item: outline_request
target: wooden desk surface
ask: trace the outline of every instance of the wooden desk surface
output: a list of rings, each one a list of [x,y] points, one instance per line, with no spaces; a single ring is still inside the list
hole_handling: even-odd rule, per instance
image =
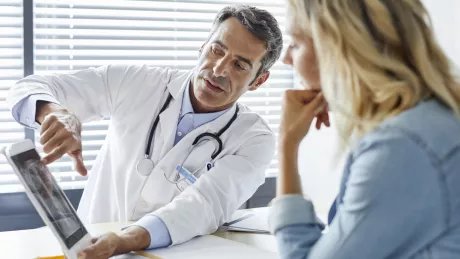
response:
[[[4,232],[0,232],[0,259],[31,259],[40,256],[44,256],[63,255],[59,244],[49,228],[45,227],[43,228],[25,230]],[[275,240],[273,236],[265,234],[241,233],[237,232],[216,232],[214,235],[252,246],[258,248],[274,252],[277,251]],[[96,236],[110,231],[117,232],[123,227],[130,223],[106,223],[90,225],[87,226],[88,231],[94,236]]]

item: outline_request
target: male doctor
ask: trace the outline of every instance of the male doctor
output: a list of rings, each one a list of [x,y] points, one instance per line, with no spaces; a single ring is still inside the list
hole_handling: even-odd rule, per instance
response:
[[[264,173],[274,155],[275,136],[260,116],[236,101],[244,92],[257,90],[269,77],[269,69],[279,57],[282,47],[282,34],[274,17],[266,11],[248,6],[225,7],[216,17],[209,37],[200,50],[196,67],[187,73],[168,68],[128,65],[111,65],[64,74],[40,76],[32,75],[17,82],[11,89],[9,100],[13,115],[22,125],[40,129],[40,140],[47,154],[43,159],[43,163],[51,163],[65,154],[73,158],[77,171],[83,175],[87,173],[82,159],[81,123],[110,117],[108,134],[91,172],[77,212],[85,223],[124,221],[137,221],[118,235],[110,233],[95,239],[93,245],[82,253],[82,258],[104,258],[136,250],[163,247],[184,242],[196,236],[212,233],[222,224],[249,198],[264,181]],[[214,137],[205,134],[192,149],[193,143],[202,133],[212,133]]]

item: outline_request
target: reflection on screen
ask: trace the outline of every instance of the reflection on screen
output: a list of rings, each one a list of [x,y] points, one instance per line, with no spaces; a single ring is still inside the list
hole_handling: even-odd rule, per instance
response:
[[[34,150],[30,150],[11,157],[32,192],[44,209],[47,217],[64,241],[65,240],[69,249],[83,236],[87,233],[81,222],[76,215],[71,205],[66,198],[64,194],[51,174],[46,166],[41,163],[38,153]]]

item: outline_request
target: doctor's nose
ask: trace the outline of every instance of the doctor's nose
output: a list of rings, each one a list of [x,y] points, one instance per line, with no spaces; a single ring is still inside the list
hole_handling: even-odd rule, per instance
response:
[[[219,59],[214,66],[213,69],[214,76],[219,77],[227,77],[228,73],[227,71],[228,69],[229,61],[225,58],[221,58],[223,59]]]

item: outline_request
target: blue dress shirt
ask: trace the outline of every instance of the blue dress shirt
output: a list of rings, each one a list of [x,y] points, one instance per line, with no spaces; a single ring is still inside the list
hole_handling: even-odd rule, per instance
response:
[[[191,103],[189,90],[190,92],[189,86],[187,86],[184,93],[183,98],[181,111],[177,128],[175,140],[174,145],[176,144],[189,133],[202,125],[210,122],[216,119],[222,115],[229,110],[229,109],[218,112],[210,113],[195,113]]]
[[[216,119],[225,113],[229,109],[219,112],[198,114],[194,112],[190,99],[189,86],[187,86],[184,93],[182,103],[181,111],[176,132],[174,146],[189,133],[200,126]],[[149,232],[151,239],[151,243],[148,249],[159,248],[168,246],[172,243],[169,232],[166,226],[159,217],[152,215],[146,215],[133,225],[144,227]]]
[[[441,259],[460,258],[460,148],[460,120],[440,102],[434,99],[421,102],[416,106],[385,121],[374,130],[365,135],[353,146],[344,168],[339,193],[329,215],[330,226],[324,233],[324,225],[317,220],[313,203],[299,195],[288,195],[280,197],[273,202],[269,219],[271,231],[276,237],[281,258],[297,259],[316,258],[352,259],[407,258],[415,259],[434,258]]]
[[[179,118],[176,132],[174,146],[189,133],[204,124],[211,122],[229,110],[229,109],[223,111],[211,113],[203,113],[201,114],[195,113],[190,100],[190,81],[187,81],[183,96],[181,112]],[[148,231],[151,238],[151,242],[148,249],[159,248],[168,246],[172,243],[169,231],[163,221],[159,217],[152,215],[146,215],[131,226],[138,226],[142,227]],[[13,107],[12,110],[13,117],[18,121],[24,125],[33,128],[37,128],[40,126],[35,122],[36,106],[36,101],[45,101],[57,103],[56,99],[49,95],[45,94],[35,94],[25,98]]]

